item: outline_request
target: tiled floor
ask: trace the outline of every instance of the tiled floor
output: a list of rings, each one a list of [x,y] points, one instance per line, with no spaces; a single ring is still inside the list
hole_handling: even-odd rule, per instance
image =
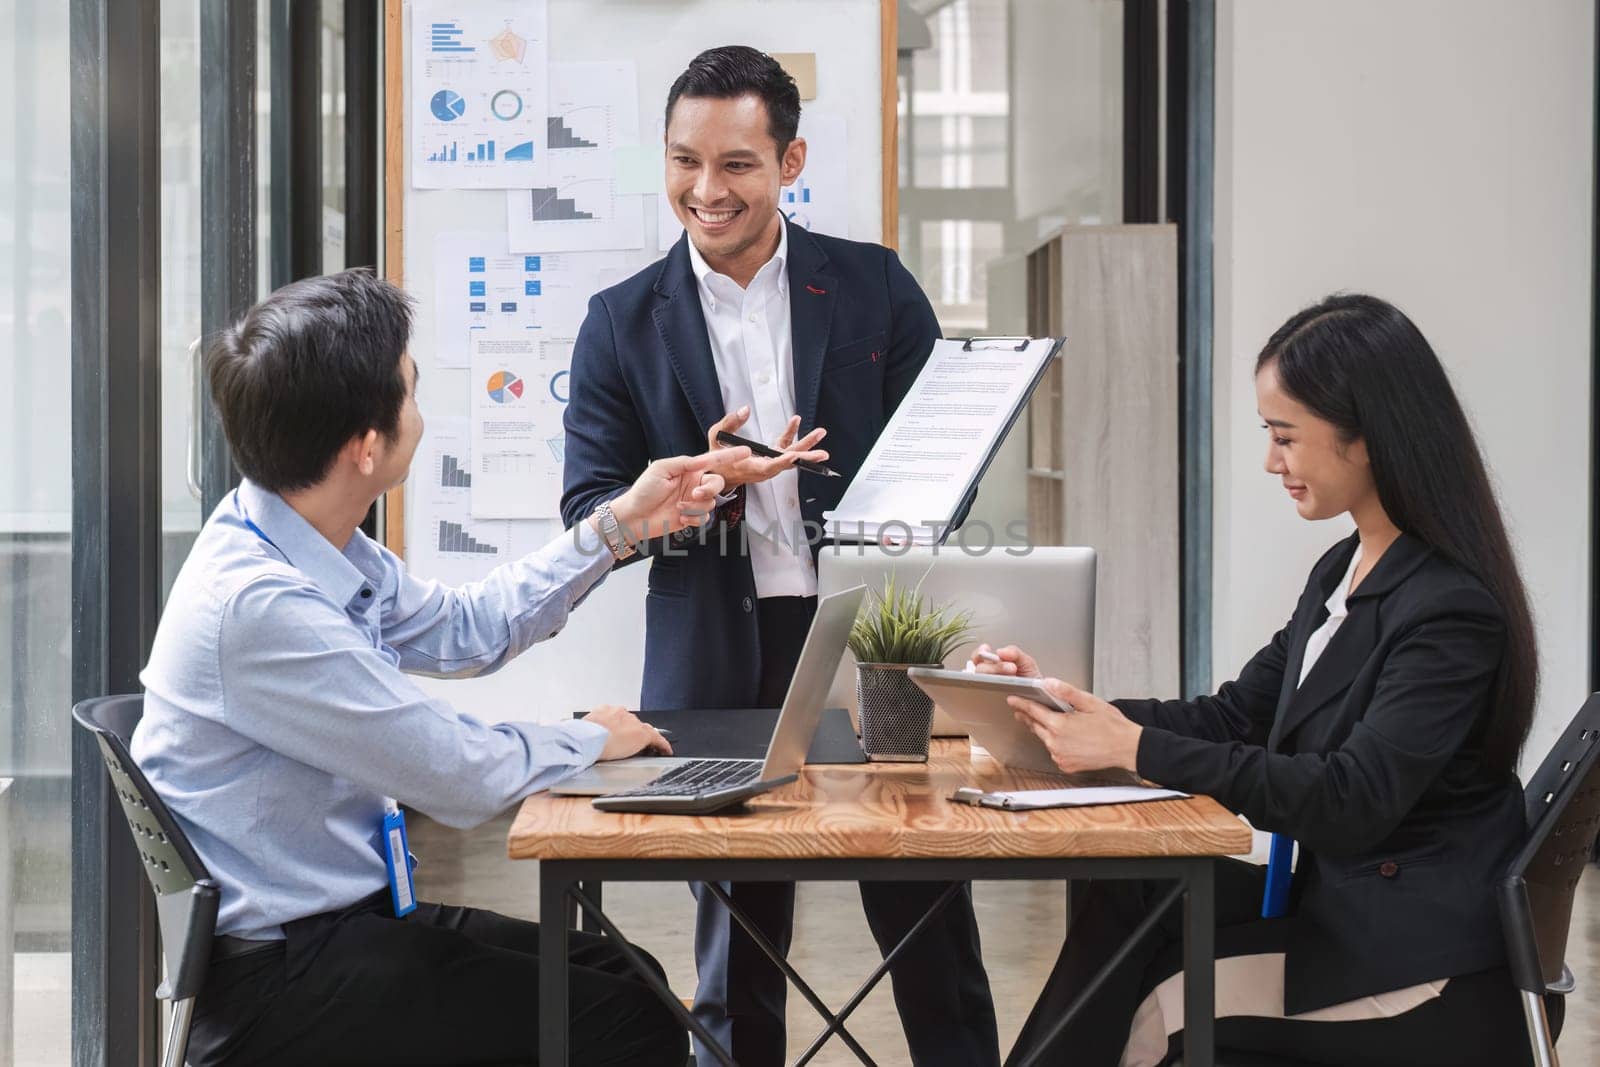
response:
[[[986,882],[973,887],[985,958],[996,1003],[1002,1047],[1009,1048],[1060,947],[1064,931],[1064,893],[1058,883]],[[423,862],[416,875],[420,897],[488,908],[528,919],[537,917],[537,865],[506,860],[504,850],[510,815],[463,834],[414,815],[410,843]],[[839,1007],[878,960],[876,948],[867,928],[854,884],[811,883],[800,886],[792,961],[827,1003]],[[675,992],[691,996],[694,986],[692,939],[694,907],[687,887],[677,884],[618,884],[605,887],[605,910],[625,934],[656,956],[665,966]],[[1581,885],[1573,921],[1569,962],[1578,980],[1578,993],[1568,1000],[1566,1029],[1558,1047],[1566,1067],[1600,1064],[1600,872],[1591,869]],[[909,1060],[886,981],[863,1003],[849,1023],[852,1032],[880,1064],[906,1064]],[[821,1027],[816,1015],[796,993],[788,1000],[791,1056],[803,1049]],[[827,1065],[858,1062],[835,1040],[811,1062]]]

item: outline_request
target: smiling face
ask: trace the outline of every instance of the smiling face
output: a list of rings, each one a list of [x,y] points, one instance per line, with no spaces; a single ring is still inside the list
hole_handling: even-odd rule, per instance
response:
[[[676,216],[710,266],[745,283],[776,250],[781,221],[777,208],[780,189],[796,180],[805,165],[805,142],[797,137],[781,154],[770,132],[766,107],[756,95],[748,94],[733,98],[681,97],[674,105],[666,133],[666,193]]]
[[[1257,407],[1269,437],[1264,469],[1280,478],[1301,517],[1310,520],[1328,519],[1350,511],[1359,516],[1377,506],[1377,492],[1365,443],[1360,439],[1344,442],[1333,424],[1315,415],[1283,391],[1274,360],[1263,366],[1256,376]]]

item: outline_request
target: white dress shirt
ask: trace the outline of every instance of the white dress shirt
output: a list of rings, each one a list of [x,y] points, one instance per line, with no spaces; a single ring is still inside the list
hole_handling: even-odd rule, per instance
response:
[[[1358,546],[1343,578],[1326,600],[1325,605],[1329,615],[1322,625],[1308,637],[1297,687],[1301,686],[1348,615],[1347,600],[1352,580],[1361,560],[1362,552]]]
[[[496,569],[481,581],[455,590],[411,575],[395,555],[357,531],[340,551],[280,497],[247,480],[219,504],[190,551],[170,594],[142,680],[146,688],[143,717],[132,737],[132,754],[222,888],[216,932],[254,940],[281,939],[284,922],[347,907],[388,884],[380,840],[386,800],[391,797],[452,827],[476,826],[530,793],[550,786],[595,762],[605,745],[606,729],[571,719],[548,725],[486,723],[421,690],[407,675],[476,676],[491,673],[528,647],[561,631],[571,611],[612,569],[611,553],[579,531]]]
[[[786,273],[787,227],[780,225],[780,243],[774,255],[743,289],[730,277],[712,270],[692,241],[687,244],[726,413],[748,405],[752,414],[738,434],[772,445],[796,412],[790,307]],[[813,559],[803,535],[797,472],[791,469],[768,481],[746,486],[745,524],[748,532],[754,581],[758,598],[781,596],[816,596],[817,584]]]

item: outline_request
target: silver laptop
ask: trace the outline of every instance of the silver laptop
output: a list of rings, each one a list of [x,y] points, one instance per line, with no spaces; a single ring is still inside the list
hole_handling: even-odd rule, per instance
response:
[[[646,757],[598,763],[553,788],[556,794],[595,796],[594,806],[603,810],[697,814],[723,809],[795,779],[804,762],[822,715],[829,686],[845,650],[849,632],[867,592],[863,585],[821,597],[764,759],[709,759]]]
[[[823,594],[861,584],[879,591],[890,572],[902,586],[920,583],[923,596],[932,603],[952,603],[958,611],[971,610],[975,629],[972,640],[952,654],[946,666],[961,669],[978,643],[1017,644],[1035,657],[1046,674],[1061,677],[1092,691],[1095,624],[1096,551],[1089,547],[1035,547],[1025,555],[1011,555],[999,546],[982,555],[970,554],[954,543],[942,546],[886,549],[875,545],[825,545],[819,560],[819,592]],[[831,686],[826,706],[848,708],[854,723],[857,713],[854,658],[846,652]],[[942,736],[965,736],[967,728],[937,708],[933,733]]]

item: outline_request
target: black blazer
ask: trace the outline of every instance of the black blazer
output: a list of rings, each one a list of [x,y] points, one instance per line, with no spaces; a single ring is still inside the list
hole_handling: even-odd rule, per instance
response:
[[[1348,615],[1301,686],[1296,688],[1308,638],[1327,619],[1326,600],[1345,573],[1359,540],[1353,535],[1327,552],[1314,568],[1289,624],[1214,696],[1188,701],[1117,701],[1126,716],[1146,726],[1138,751],[1138,773],[1166,786],[1211,795],[1264,830],[1292,834],[1302,846],[1288,914],[1285,1009],[1292,1014],[1422,982],[1466,974],[1504,964],[1502,935],[1492,889],[1525,831],[1521,785],[1512,773],[1488,771],[1480,764],[1492,688],[1506,641],[1502,611],[1483,585],[1407,534],[1393,544],[1348,600]]]
[[[569,527],[629,486],[652,458],[705,451],[709,426],[726,414],[685,235],[662,260],[592,298],[573,351],[566,435],[562,517]],[[787,264],[796,406],[804,432],[825,425],[830,467],[844,476],[834,479],[798,472],[802,518],[820,529],[823,512],[834,508],[885,424],[920,372],[940,334],[932,308],[915,280],[889,248],[814,234],[788,224]],[[744,530],[725,526],[667,553],[659,541],[651,547],[642,708],[752,707],[757,699],[760,661],[753,572],[741,545]]]

